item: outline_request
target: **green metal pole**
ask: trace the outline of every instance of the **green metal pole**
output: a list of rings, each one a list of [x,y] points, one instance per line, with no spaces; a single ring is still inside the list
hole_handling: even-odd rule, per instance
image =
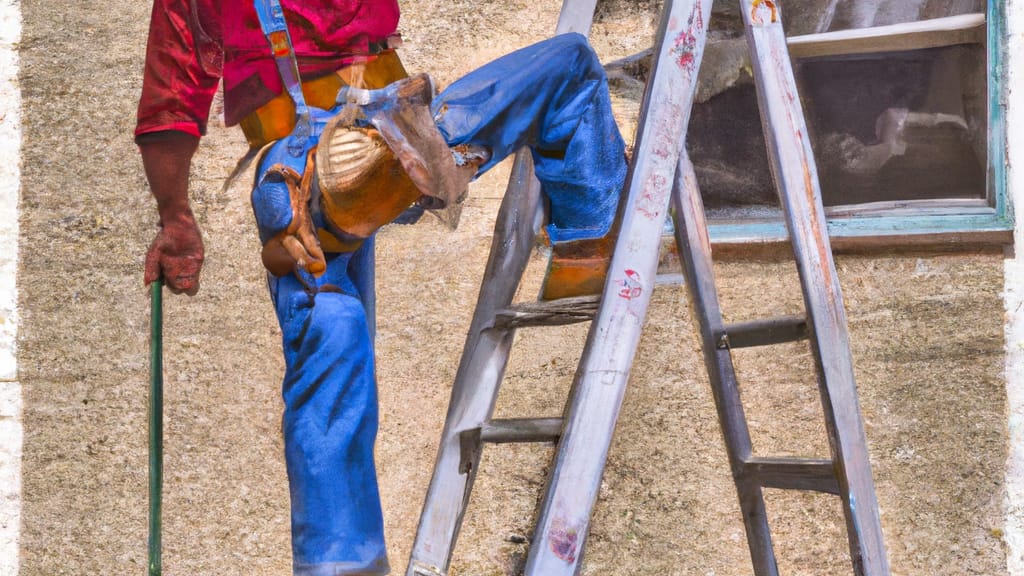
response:
[[[161,497],[162,489],[163,383],[162,348],[162,280],[151,282],[150,393],[149,416],[149,530],[148,553],[148,576],[160,576],[162,570],[161,563]]]

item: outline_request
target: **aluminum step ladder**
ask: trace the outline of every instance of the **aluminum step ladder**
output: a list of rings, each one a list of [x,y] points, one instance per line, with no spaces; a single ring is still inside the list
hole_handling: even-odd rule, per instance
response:
[[[762,493],[763,487],[821,491],[842,497],[854,574],[876,576],[889,573],[853,376],[844,309],[828,239],[816,172],[776,3],[766,0],[741,0],[771,164],[791,236],[807,310],[806,316],[735,325],[723,324],[711,267],[711,254],[703,208],[693,171],[683,147],[713,0],[666,0],[640,119],[623,223],[602,296],[514,306],[512,300],[540,225],[539,192],[528,153],[516,156],[508,189],[498,215],[490,258],[455,382],[434,470],[406,576],[446,576],[485,442],[559,442],[526,562],[527,576],[568,576],[578,573],[607,454],[656,277],[661,234],[671,201],[677,242],[700,327],[704,353],[746,528],[755,573],[759,576],[778,574]],[[788,341],[807,337],[813,350],[832,454],[831,459],[793,459],[754,457],[730,355],[730,348]],[[584,321],[593,315],[591,327],[562,418],[491,419],[516,329]],[[588,32],[596,0],[565,0],[557,31]]]

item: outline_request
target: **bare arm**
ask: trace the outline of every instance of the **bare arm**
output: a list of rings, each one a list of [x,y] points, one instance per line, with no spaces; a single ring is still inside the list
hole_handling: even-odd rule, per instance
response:
[[[150,188],[157,202],[160,228],[146,255],[144,280],[147,284],[162,278],[173,293],[196,294],[199,288],[199,276],[204,257],[204,250],[201,235],[188,201],[188,180],[191,160],[198,146],[198,138],[183,132],[173,131],[163,131],[140,135],[137,139]]]

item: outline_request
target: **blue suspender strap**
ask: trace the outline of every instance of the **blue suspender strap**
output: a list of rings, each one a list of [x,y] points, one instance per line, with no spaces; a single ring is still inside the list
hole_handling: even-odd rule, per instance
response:
[[[296,108],[296,125],[287,145],[290,155],[299,156],[305,153],[305,145],[311,134],[311,121],[310,112],[303,95],[296,57],[284,16],[282,7],[279,0],[254,0],[254,4],[261,27],[270,44],[273,56],[283,83]]]

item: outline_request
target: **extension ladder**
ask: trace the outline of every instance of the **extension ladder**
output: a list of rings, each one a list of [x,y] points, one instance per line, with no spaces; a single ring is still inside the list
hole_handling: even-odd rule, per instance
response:
[[[776,3],[769,0],[740,0],[771,164],[788,227],[804,296],[806,315],[727,326],[722,320],[713,277],[711,252],[701,197],[683,145],[710,18],[712,0],[666,0],[640,119],[623,222],[602,297],[512,305],[514,295],[540,225],[539,190],[528,154],[518,153],[496,224],[494,241],[452,395],[433,474],[406,576],[446,576],[485,443],[558,441],[557,451],[524,569],[529,576],[568,576],[579,572],[591,514],[657,272],[660,237],[671,200],[676,240],[699,323],[705,359],[744,520],[755,573],[759,576],[778,574],[762,493],[763,488],[813,490],[841,496],[854,574],[876,576],[889,573],[854,381],[844,308],[829,244],[816,171]],[[831,459],[755,458],[730,355],[732,348],[778,343],[807,338],[813,354],[832,454]],[[584,321],[594,317],[562,418],[491,419],[516,329]],[[565,0],[557,32],[589,32],[596,0]]]

